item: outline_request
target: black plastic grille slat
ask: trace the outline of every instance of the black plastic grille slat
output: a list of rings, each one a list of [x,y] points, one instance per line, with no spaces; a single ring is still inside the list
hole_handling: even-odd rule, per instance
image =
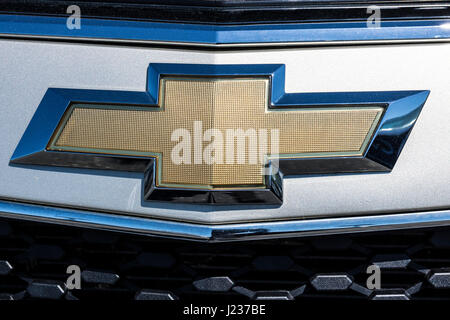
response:
[[[442,19],[450,17],[450,5],[449,1],[435,0],[410,1],[388,0],[377,1],[371,0],[361,0],[357,1],[345,0],[287,1],[280,0],[260,1],[239,0],[229,1],[193,1],[187,0],[165,1],[152,0],[148,1],[76,1],[42,0],[21,1],[13,0],[0,0],[0,13],[15,14],[25,14],[59,16],[68,16],[66,12],[68,5],[78,5],[81,9],[82,17],[113,19],[138,20],[189,23],[230,24],[272,23],[295,22],[367,21],[367,7],[374,4],[382,7],[382,20],[415,19]]]
[[[80,299],[147,299],[151,298],[190,299],[213,297],[220,299],[254,299],[266,297],[296,299],[371,299],[388,292],[399,292],[408,298],[422,300],[450,299],[450,232],[450,228],[416,230],[278,240],[209,244],[154,238],[46,224],[0,219],[0,297],[32,299],[39,298]],[[78,264],[83,272],[82,290],[67,290],[64,285],[67,278],[66,267]],[[381,277],[382,290],[376,291],[365,289],[367,277],[366,269],[372,262],[382,266]]]

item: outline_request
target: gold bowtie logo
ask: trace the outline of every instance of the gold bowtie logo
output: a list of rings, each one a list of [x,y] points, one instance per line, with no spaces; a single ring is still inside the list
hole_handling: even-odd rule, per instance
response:
[[[241,78],[219,77],[183,77],[167,76],[160,79],[158,106],[144,106],[74,103],[68,108],[48,146],[48,150],[156,158],[156,186],[196,189],[219,189],[266,188],[265,169],[267,161],[280,159],[349,156],[357,156],[363,154],[382,115],[383,107],[365,106],[311,108],[307,107],[270,108],[270,77]]]

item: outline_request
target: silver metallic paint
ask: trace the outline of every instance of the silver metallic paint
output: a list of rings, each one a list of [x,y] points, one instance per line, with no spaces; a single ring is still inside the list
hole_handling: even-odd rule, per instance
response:
[[[29,42],[13,40],[0,40],[0,151],[0,198],[17,199],[23,201],[52,203],[58,206],[72,206],[101,211],[124,212],[142,216],[208,223],[225,223],[249,220],[303,219],[313,217],[347,216],[415,211],[427,211],[450,208],[450,170],[449,163],[450,127],[448,123],[450,116],[449,63],[450,43],[428,44],[256,50],[248,51],[206,52],[176,49],[160,49],[53,43]],[[365,91],[418,90],[426,88],[432,91],[393,171],[388,174],[378,173],[355,175],[293,177],[284,179],[284,204],[280,207],[262,206],[223,207],[212,210],[199,205],[155,204],[143,204],[140,199],[141,175],[125,173],[107,174],[101,171],[72,169],[50,170],[43,167],[39,170],[7,165],[14,149],[48,87],[83,88],[111,90],[139,91],[145,88],[146,67],[150,61],[165,63],[207,63],[211,64],[274,63],[286,63],[286,92]]]

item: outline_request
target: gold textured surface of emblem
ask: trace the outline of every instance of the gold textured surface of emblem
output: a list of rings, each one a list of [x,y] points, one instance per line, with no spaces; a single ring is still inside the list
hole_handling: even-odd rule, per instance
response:
[[[357,107],[349,106],[322,108],[269,108],[269,78],[191,78],[167,77],[160,80],[159,106],[145,106],[74,104],[69,108],[47,149],[53,150],[157,157],[157,185],[206,189],[223,188],[264,187],[263,162],[261,155],[269,154],[269,157],[291,158],[349,156],[362,155],[383,113],[383,107]],[[184,163],[173,162],[172,151],[183,138],[185,143],[190,142],[191,148],[183,148]],[[239,138],[227,139],[230,132],[245,132],[245,148],[238,150]],[[278,155],[271,155],[271,138],[278,136]],[[208,160],[205,154],[214,156],[215,161]],[[210,143],[215,142],[212,154]],[[237,161],[239,153],[244,161]],[[235,157],[229,156],[231,149]]]

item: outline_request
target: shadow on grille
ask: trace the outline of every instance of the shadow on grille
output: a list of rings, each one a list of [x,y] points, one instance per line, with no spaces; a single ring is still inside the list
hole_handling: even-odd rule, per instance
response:
[[[450,299],[450,229],[446,228],[277,240],[213,244],[170,240],[52,225],[1,219],[0,224],[0,299],[32,299],[37,298],[60,299],[197,299],[216,297],[222,299],[310,299],[333,298],[362,299]],[[66,272],[68,265],[78,265],[82,272],[82,288],[78,290],[67,290],[65,283],[68,276]],[[366,270],[371,263],[381,267],[381,290],[370,290],[366,288],[367,275]]]

